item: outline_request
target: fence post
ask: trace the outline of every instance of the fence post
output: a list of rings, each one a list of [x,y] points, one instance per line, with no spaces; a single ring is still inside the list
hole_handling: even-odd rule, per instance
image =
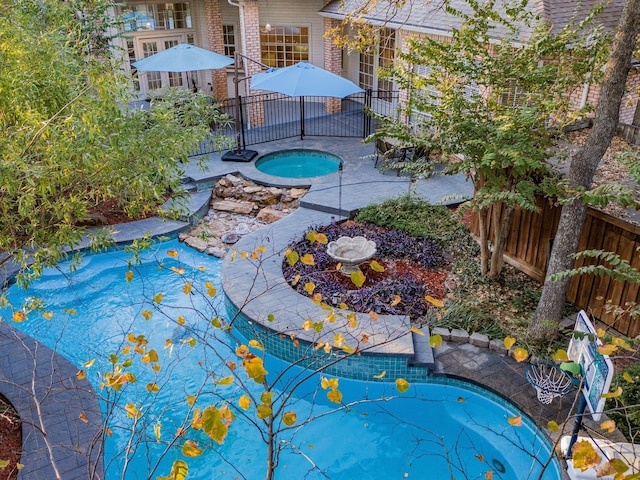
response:
[[[240,96],[238,97],[239,107],[239,125],[242,145],[242,149],[246,149],[245,128],[245,127],[242,98],[244,98]]]
[[[371,117],[369,113],[371,109],[372,101],[372,91],[370,88],[365,91],[365,99],[363,111],[363,138],[366,138],[371,132]]]
[[[304,96],[300,96],[300,129],[301,127],[300,134],[300,139],[302,140],[304,139],[305,127],[305,117],[304,100]]]

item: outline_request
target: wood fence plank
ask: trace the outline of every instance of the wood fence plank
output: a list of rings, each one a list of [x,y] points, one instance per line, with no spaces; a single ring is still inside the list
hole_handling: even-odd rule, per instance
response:
[[[595,278],[592,291],[589,299],[587,303],[592,313],[596,318],[603,319],[603,307],[608,299],[616,302],[620,300],[609,297],[609,286],[613,287],[611,278],[607,275],[602,275]],[[605,232],[602,250],[610,252],[614,252],[618,251],[620,237],[620,233],[619,229],[608,228]],[[598,261],[594,263],[610,266],[606,262]]]

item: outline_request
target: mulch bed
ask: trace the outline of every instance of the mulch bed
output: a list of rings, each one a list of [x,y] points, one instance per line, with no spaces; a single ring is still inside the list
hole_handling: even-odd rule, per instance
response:
[[[10,463],[4,468],[0,468],[0,480],[16,480],[18,473],[17,466],[20,460],[20,454],[22,447],[22,423],[20,418],[15,410],[5,397],[0,394],[0,462],[7,461]]]

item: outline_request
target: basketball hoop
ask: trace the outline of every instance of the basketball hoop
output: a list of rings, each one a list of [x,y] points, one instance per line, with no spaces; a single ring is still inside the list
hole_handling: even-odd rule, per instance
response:
[[[537,392],[537,397],[540,402],[544,404],[550,404],[555,397],[563,396],[570,392],[574,383],[570,375],[556,366],[548,363],[531,364],[527,369],[526,374],[527,380],[533,385]]]

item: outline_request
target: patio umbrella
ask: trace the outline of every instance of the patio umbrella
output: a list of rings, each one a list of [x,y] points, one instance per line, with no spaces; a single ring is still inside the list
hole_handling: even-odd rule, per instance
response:
[[[305,62],[300,62],[291,66],[277,69],[273,68],[261,73],[252,76],[251,90],[263,90],[280,93],[291,96],[318,96],[343,98],[352,94],[364,92],[365,91],[349,80],[321,68]]]
[[[141,71],[176,72],[174,73],[202,70],[219,69],[227,66],[233,64],[233,59],[211,51],[188,44],[180,44],[163,51],[132,63],[132,66]]]

